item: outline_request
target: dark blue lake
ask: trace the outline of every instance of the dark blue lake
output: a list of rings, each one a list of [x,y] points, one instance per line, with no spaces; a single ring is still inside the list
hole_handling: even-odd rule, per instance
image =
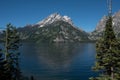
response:
[[[23,73],[25,76],[29,76],[33,75],[37,80],[89,80],[89,77],[97,75],[96,74],[96,73],[91,70],[91,68],[94,64],[95,60],[95,56],[96,52],[95,47],[95,43],[55,43],[51,44],[43,43],[38,44],[32,43],[23,43],[20,49],[21,55],[21,69]]]

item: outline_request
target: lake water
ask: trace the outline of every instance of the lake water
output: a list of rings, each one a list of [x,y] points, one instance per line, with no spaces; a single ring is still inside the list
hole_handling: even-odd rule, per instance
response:
[[[22,71],[25,76],[29,76],[33,75],[37,80],[89,80],[88,78],[97,74],[91,70],[91,68],[94,64],[95,60],[95,56],[96,52],[95,47],[95,43],[57,43],[51,44],[43,43],[39,44],[31,43],[23,43],[20,49],[21,55],[21,69]]]

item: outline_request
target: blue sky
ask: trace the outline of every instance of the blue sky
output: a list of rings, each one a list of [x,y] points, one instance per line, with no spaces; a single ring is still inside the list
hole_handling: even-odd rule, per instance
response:
[[[49,15],[56,12],[60,13],[62,15],[66,15],[70,17],[73,21],[75,25],[88,32],[93,31],[95,28],[99,20],[105,15],[107,15],[107,6],[106,4],[107,0],[0,0],[0,29],[4,29],[7,23],[11,23],[17,27],[22,27],[28,24],[34,24],[40,21]],[[113,0],[113,13],[119,11],[120,9],[120,0]]]

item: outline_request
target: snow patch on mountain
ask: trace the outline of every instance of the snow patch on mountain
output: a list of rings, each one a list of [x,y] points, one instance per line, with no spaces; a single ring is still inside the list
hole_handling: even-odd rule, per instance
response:
[[[39,28],[52,23],[56,21],[63,21],[67,22],[72,25],[73,25],[73,23],[70,17],[66,16],[62,16],[58,13],[53,13],[55,14],[52,14],[46,18],[36,24],[39,25]]]

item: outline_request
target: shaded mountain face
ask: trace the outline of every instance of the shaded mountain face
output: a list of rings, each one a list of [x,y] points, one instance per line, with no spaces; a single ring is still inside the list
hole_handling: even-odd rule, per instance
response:
[[[88,40],[88,34],[84,31],[79,29],[73,25],[72,21],[69,17],[65,16],[62,16],[57,13],[56,13],[54,14],[53,14],[49,16],[43,20],[34,25],[28,25],[23,28],[19,28],[19,30],[18,28],[21,39],[26,40],[33,40],[39,42],[68,42],[83,41]]]
[[[63,42],[70,41],[68,42],[81,41],[89,39],[87,38],[87,34],[83,31],[81,31],[77,29],[68,23],[63,21],[57,21],[53,23],[45,26],[44,27],[39,29],[40,30],[36,32],[37,38],[37,39],[41,39],[42,41],[46,41],[47,40],[53,42],[51,41],[56,42]]]
[[[99,22],[97,25],[95,30],[91,33],[90,34],[89,39],[93,40],[97,40],[99,38],[103,35],[103,31],[105,30],[105,26],[107,18],[105,15]],[[112,16],[113,18],[113,28],[115,33],[117,37],[120,37],[120,11],[116,13]]]

